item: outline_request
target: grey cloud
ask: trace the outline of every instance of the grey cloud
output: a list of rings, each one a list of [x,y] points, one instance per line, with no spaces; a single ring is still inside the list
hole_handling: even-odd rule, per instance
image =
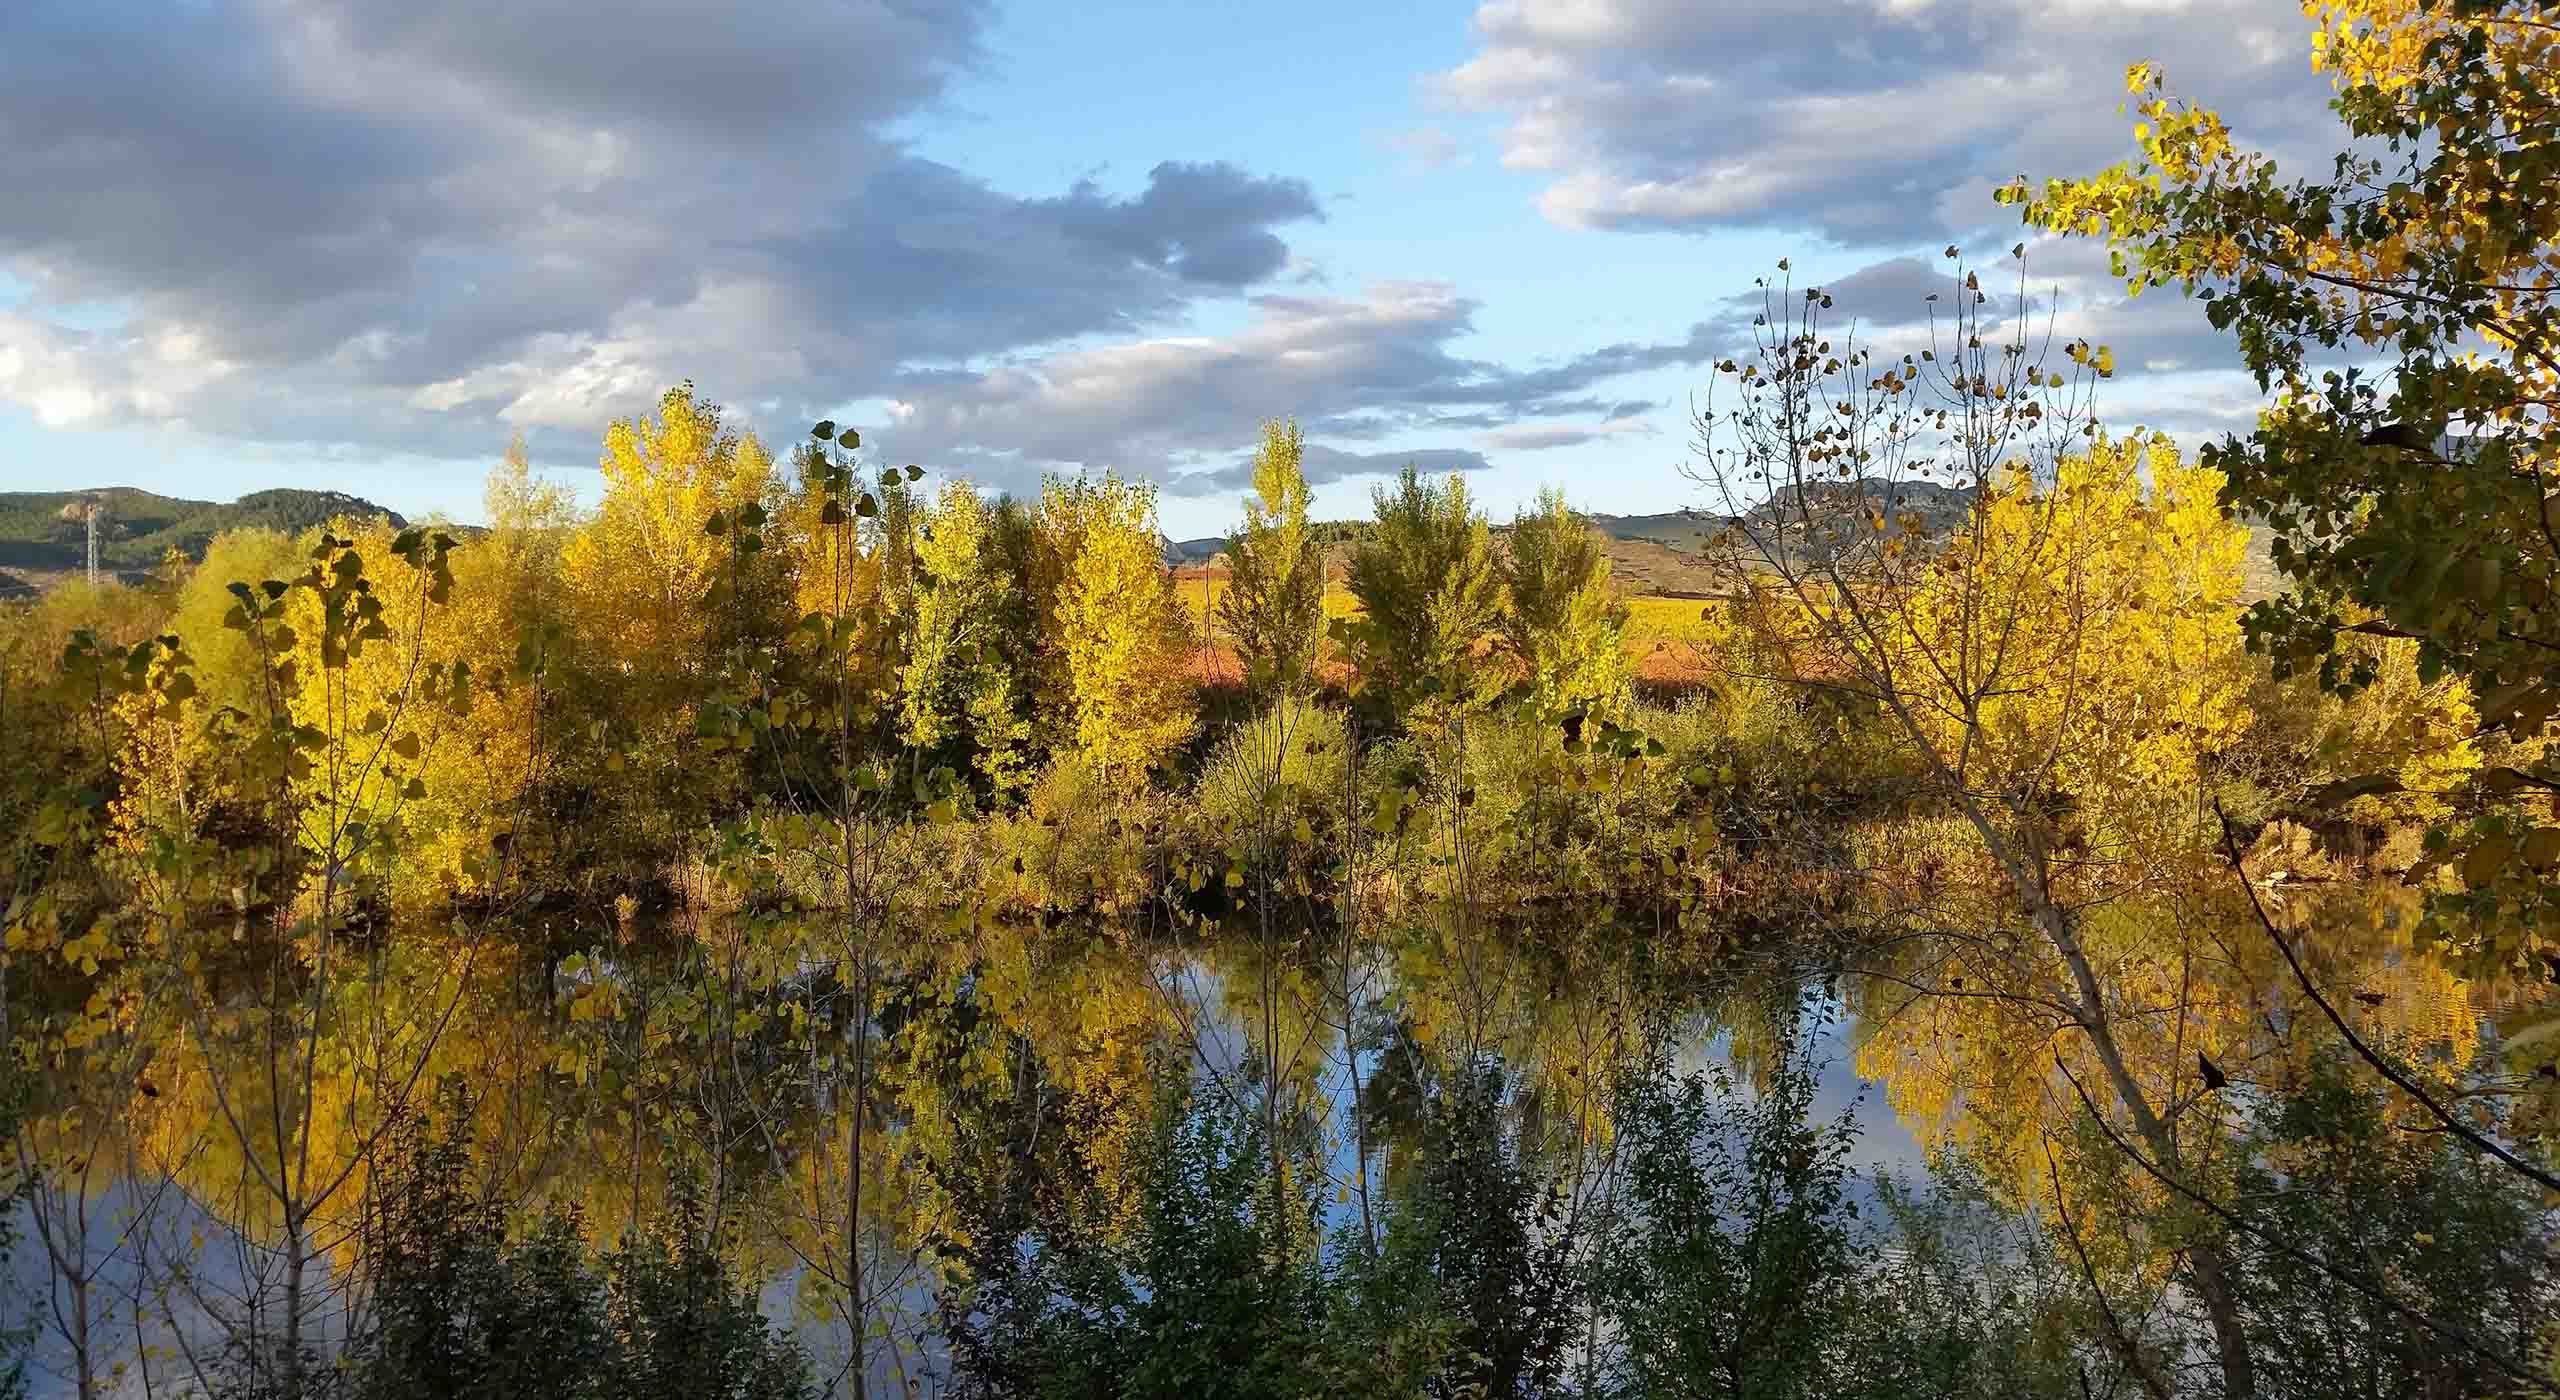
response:
[[[276,0],[266,5],[284,42],[350,67],[375,61],[511,107],[612,126],[643,125],[696,140],[706,133],[737,148],[774,141],[805,142],[829,123],[872,123],[902,114],[938,93],[939,74],[911,61],[917,52],[940,51],[950,64],[968,61],[993,8],[981,0],[939,0],[762,7],[748,24],[733,10],[705,7],[696,0],[621,0],[606,19],[591,5],[491,1],[438,7],[408,0]]]
[[[1484,439],[1487,445],[1501,450],[1532,451],[1581,446],[1628,434],[1651,435],[1657,430],[1640,420],[1632,418],[1616,418],[1594,425],[1544,423],[1515,426],[1490,432]]]
[[[2180,89],[2217,104],[2243,137],[2286,149],[2325,120],[2323,83],[2308,72],[2303,16],[2289,0],[2179,0],[2157,5],[1970,0],[1911,5],[1845,0],[1698,6],[1673,0],[1488,0],[1476,11],[1477,53],[1436,80],[1441,93],[1465,107],[1506,116],[1505,165],[1552,175],[1540,205],[1558,223],[1605,229],[1790,228],[1856,244],[1902,244],[2003,221],[1988,201],[1949,203],[1946,192],[1971,180],[2090,171],[2120,159],[2131,143],[2126,119],[2115,110],[2129,60],[2156,60]]]
[[[1728,333],[1702,322],[1681,342],[1612,344],[1545,367],[1513,368],[1457,356],[1448,347],[1471,331],[1475,304],[1443,283],[1387,283],[1359,299],[1266,295],[1255,298],[1256,320],[1231,336],[1152,339],[1017,359],[983,371],[915,373],[900,381],[896,419],[881,426],[881,442],[899,456],[976,463],[973,472],[1021,488],[1042,469],[1110,466],[1199,490],[1223,489],[1235,481],[1222,462],[1198,462],[1201,444],[1247,445],[1269,413],[1293,412],[1313,439],[1364,441],[1433,434],[1461,426],[1524,431],[1563,417],[1603,414],[1612,404],[1591,390],[1618,375],[1696,363],[1732,345]]]
[[[1150,265],[1172,271],[1187,281],[1237,287],[1269,278],[1287,262],[1287,246],[1267,231],[1269,225],[1323,217],[1309,185],[1299,179],[1257,178],[1226,162],[1194,165],[1167,161],[1151,170],[1146,193],[1135,201],[1113,201],[1085,182],[1064,200],[1041,203],[1059,210],[1062,226]]]
[[[1606,391],[1616,377],[1695,365],[1734,347],[1730,320],[1702,320],[1682,339],[1614,344],[1521,366],[1465,356],[1476,303],[1441,283],[1388,283],[1356,296],[1326,294],[1283,236],[1324,211],[1308,184],[1216,163],[1163,162],[1135,181],[1023,193],[912,155],[888,134],[982,60],[986,6],[885,0],[741,10],[713,0],[639,0],[603,30],[579,0],[430,8],[393,0],[214,0],[170,8],[131,0],[19,0],[0,16],[0,264],[31,293],[0,313],[0,397],[55,425],[177,424],[234,444],[483,458],[513,430],[551,461],[590,456],[596,427],[681,377],[783,422],[872,396],[897,403],[875,438],[897,454],[1025,487],[1043,470],[1112,464],[1193,490],[1215,490],[1266,412],[1299,412],[1336,477],[1422,464],[1475,469],[1483,454],[1442,444],[1409,455],[1381,445],[1502,435],[1535,446],[1634,422],[1647,406]],[[1168,335],[1195,305],[1256,290],[1250,324],[1228,335]],[[1629,42],[1604,33],[1583,46],[1597,63]]]

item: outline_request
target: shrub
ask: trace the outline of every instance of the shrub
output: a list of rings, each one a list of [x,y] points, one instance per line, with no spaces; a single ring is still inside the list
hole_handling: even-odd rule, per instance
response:
[[[1219,739],[1203,766],[1194,796],[1203,826],[1211,833],[1238,835],[1256,830],[1277,805],[1282,831],[1303,806],[1331,812],[1343,804],[1344,771],[1349,756],[1345,715],[1301,696],[1283,699],[1238,723]]]
[[[658,1229],[591,1260],[575,1211],[546,1213],[521,1235],[512,1232],[505,1206],[473,1180],[466,1112],[454,1111],[451,1127],[433,1132],[415,1118],[396,1133],[375,1188],[375,1221],[362,1262],[373,1295],[372,1328],[349,1346],[350,1393],[358,1400],[437,1400],[498,1394],[525,1400],[811,1400],[818,1393],[800,1347],[771,1328],[758,1310],[754,1286],[735,1277],[717,1247],[723,1233],[690,1191],[682,1191]]]

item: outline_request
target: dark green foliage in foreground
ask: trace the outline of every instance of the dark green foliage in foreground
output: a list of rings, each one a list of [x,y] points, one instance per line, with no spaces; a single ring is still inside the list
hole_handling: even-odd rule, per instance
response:
[[[2341,1057],[2318,1063],[2310,1082],[2255,1115],[2248,1164],[2232,1193],[2249,1225],[2233,1251],[2263,1388],[2270,1394],[2366,1397],[2511,1394],[2545,1340],[2540,1334],[2560,1312],[2560,1264],[2551,1251],[2552,1221],[2536,1190],[2519,1176],[2443,1134],[2407,1131],[2383,1096],[2344,1077]],[[2458,1327],[2467,1336],[2451,1337],[2417,1321],[2422,1316]]]
[[[944,1294],[944,1323],[956,1370],[954,1394],[989,1397],[1283,1397],[1309,1395],[1412,1395],[1446,1350],[1447,1332],[1415,1257],[1391,1247],[1373,1260],[1357,1249],[1318,1250],[1322,1212],[1303,1174],[1273,1190],[1264,1130],[1256,1118],[1172,1087],[1165,1094],[1125,1240],[1105,1238],[1102,1201],[1059,1194],[1008,1231],[983,1221],[961,1264],[968,1280]]]
[[[1438,1302],[1457,1329],[1431,1394],[1502,1397],[1551,1394],[1564,1375],[1572,1345],[1578,1340],[1582,1284],[1562,1189],[1524,1158],[1504,1100],[1505,1075],[1488,1063],[1455,1066],[1429,1105],[1418,1181],[1395,1224],[1396,1243],[1420,1258]]]
[[[0,1400],[21,1400],[29,1394],[28,1360],[36,1333],[35,1324],[18,1312],[18,1301],[12,1291],[0,1290],[0,1332]],[[28,1183],[12,1172],[0,1171],[0,1277],[14,1276],[12,1267],[18,1242],[19,1205]],[[25,1085],[13,1068],[0,1079],[0,1132],[15,1132],[22,1118]]]
[[[805,1356],[761,1317],[754,1288],[734,1277],[715,1248],[698,1200],[682,1195],[658,1232],[594,1259],[588,1254],[575,1214],[551,1212],[520,1234],[510,1234],[505,1206],[487,1196],[472,1176],[468,1148],[453,1136],[431,1136],[413,1127],[402,1136],[382,1185],[381,1228],[366,1263],[374,1299],[374,1328],[353,1351],[350,1390],[360,1400],[422,1400],[499,1395],[531,1400],[797,1400],[817,1394]]]
[[[1623,1192],[1593,1254],[1593,1301],[1608,1337],[1590,1394],[1641,1400],[1699,1397],[1871,1397],[1875,1400],[2080,1394],[2075,1358],[2038,1345],[2039,1322],[2052,1301],[2037,1277],[2041,1242],[1998,1240],[2000,1215],[1983,1201],[1978,1182],[1945,1165],[1927,1195],[1883,1184],[1876,1219],[1862,1219],[1849,1162],[1856,1132],[1847,1114],[1826,1123],[1814,1116],[1818,1066],[1790,1051],[1750,1090],[1724,1068],[1685,1074],[1660,1061],[1632,1078],[1619,1103]]]
[[[1856,1306],[1857,1260],[1847,1158],[1854,1136],[1847,1121],[1822,1125],[1811,1118],[1814,1077],[1809,1067],[1794,1060],[1778,1066],[1763,1094],[1743,1096],[1725,1073],[1677,1077],[1666,1064],[1638,1077],[1625,1098],[1621,1130],[1628,1191],[1593,1271],[1598,1304],[1622,1329],[1612,1392],[1645,1397],[1747,1395],[1775,1400],[1835,1393],[1842,1378],[1827,1351],[1838,1322]]]
[[[1169,1088],[1124,1231],[1092,1192],[1022,1190],[1012,1217],[977,1220],[943,1307],[958,1395],[1056,1400],[1184,1396],[1677,1397],[2077,1397],[2084,1353],[2050,1339],[2056,1298],[2039,1242],[2020,1238],[1972,1180],[1949,1168],[1926,1195],[1884,1187],[1879,1220],[1861,1221],[1849,1164],[1850,1126],[1814,1117],[1815,1067],[1798,1056],[1780,1065],[1756,1092],[1721,1074],[1681,1075],[1662,1063],[1631,1079],[1618,1104],[1617,1187],[1608,1204],[1570,1201],[1552,1164],[1524,1145],[1535,1117],[1498,1066],[1457,1067],[1425,1087],[1416,1155],[1401,1172],[1373,1246],[1312,1158],[1281,1154],[1289,1182],[1276,1192],[1263,1120],[1187,1083]]]

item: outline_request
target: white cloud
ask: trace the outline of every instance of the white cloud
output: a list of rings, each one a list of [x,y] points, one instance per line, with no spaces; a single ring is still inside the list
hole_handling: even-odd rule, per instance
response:
[[[1476,303],[1444,282],[1388,282],[1357,298],[1260,295],[1253,323],[1230,335],[1165,337],[1020,358],[977,372],[914,373],[899,389],[883,444],[898,457],[958,463],[976,479],[1023,490],[1039,470],[1111,467],[1158,477],[1183,494],[1229,490],[1242,481],[1228,454],[1253,441],[1263,416],[1284,405],[1330,454],[1322,463],[1328,477],[1394,469],[1408,459],[1465,470],[1486,463],[1474,450],[1428,445],[1409,451],[1346,451],[1337,444],[1485,429],[1485,445],[1523,451],[1645,429],[1632,415],[1648,405],[1598,399],[1593,391],[1620,375],[1699,363],[1730,341],[1727,328],[1702,326],[1680,343],[1604,346],[1544,368],[1520,369],[1456,356],[1449,347],[1471,332]],[[1598,416],[1597,425],[1553,426],[1549,419]]]

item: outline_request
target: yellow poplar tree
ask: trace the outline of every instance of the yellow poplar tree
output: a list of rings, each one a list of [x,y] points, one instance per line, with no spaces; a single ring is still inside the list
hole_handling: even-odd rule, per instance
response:
[[[774,480],[773,460],[752,434],[740,435],[726,426],[719,408],[698,396],[689,381],[663,394],[656,419],[617,420],[608,429],[600,465],[607,492],[596,514],[568,541],[561,558],[564,581],[596,650],[629,677],[662,686],[702,674],[716,633],[708,599],[732,563],[729,544],[704,529],[715,513],[761,505]]]
[[[1917,681],[1914,710],[1934,747],[1963,756],[1968,782],[1991,791],[2067,793],[2087,817],[2132,822],[2129,804],[2151,794],[2193,792],[2202,760],[2234,743],[2249,725],[2246,695],[2252,676],[2236,614],[2247,532],[2219,510],[2220,472],[2185,463],[2169,439],[2136,437],[2063,458],[2053,481],[2039,483],[2014,466],[1978,513],[1977,546],[1954,567],[1927,574],[1911,605],[1901,671]],[[2008,683],[1970,694],[1963,678],[1968,656],[1993,648]],[[1995,627],[1982,631],[1985,599],[2001,610]],[[1930,658],[1957,659],[1943,674]]]
[[[575,692],[579,719],[568,737],[587,748],[573,769],[605,795],[614,815],[581,835],[644,857],[675,842],[740,782],[738,755],[708,754],[695,742],[698,720],[731,642],[760,630],[776,632],[785,603],[778,554],[744,553],[751,531],[708,529],[714,520],[762,510],[775,483],[772,459],[755,437],[732,430],[718,409],[685,383],[663,394],[656,415],[611,423],[599,464],[607,489],[598,509],[561,547],[563,596],[574,617],[581,683]]]
[[[365,523],[334,522],[327,532],[348,543],[379,603],[382,635],[349,650],[342,666],[324,665],[325,629],[309,594],[294,593],[293,689],[287,700],[294,721],[329,737],[329,752],[356,756],[340,774],[314,770],[300,785],[315,810],[303,819],[317,830],[353,822],[399,832],[398,839],[365,847],[397,907],[420,908],[450,896],[482,894],[490,842],[529,784],[537,782],[541,693],[516,645],[509,558],[463,545],[450,553],[448,587],[396,551],[398,536],[380,519]]]
[[[1307,525],[1311,492],[1302,467],[1303,437],[1295,422],[1267,421],[1254,469],[1255,494],[1245,501],[1245,520],[1229,550],[1230,580],[1218,603],[1219,619],[1234,641],[1250,685],[1291,696],[1312,686],[1318,646],[1323,633],[1324,551]]]
[[[1163,556],[1151,487],[1107,475],[1099,481],[1051,479],[1044,492],[1042,515],[1073,522],[1077,542],[1060,582],[1051,621],[1065,669],[1072,740],[1077,753],[1109,780],[1138,781],[1190,737],[1196,727],[1191,688],[1181,667],[1188,641],[1184,612]]]

